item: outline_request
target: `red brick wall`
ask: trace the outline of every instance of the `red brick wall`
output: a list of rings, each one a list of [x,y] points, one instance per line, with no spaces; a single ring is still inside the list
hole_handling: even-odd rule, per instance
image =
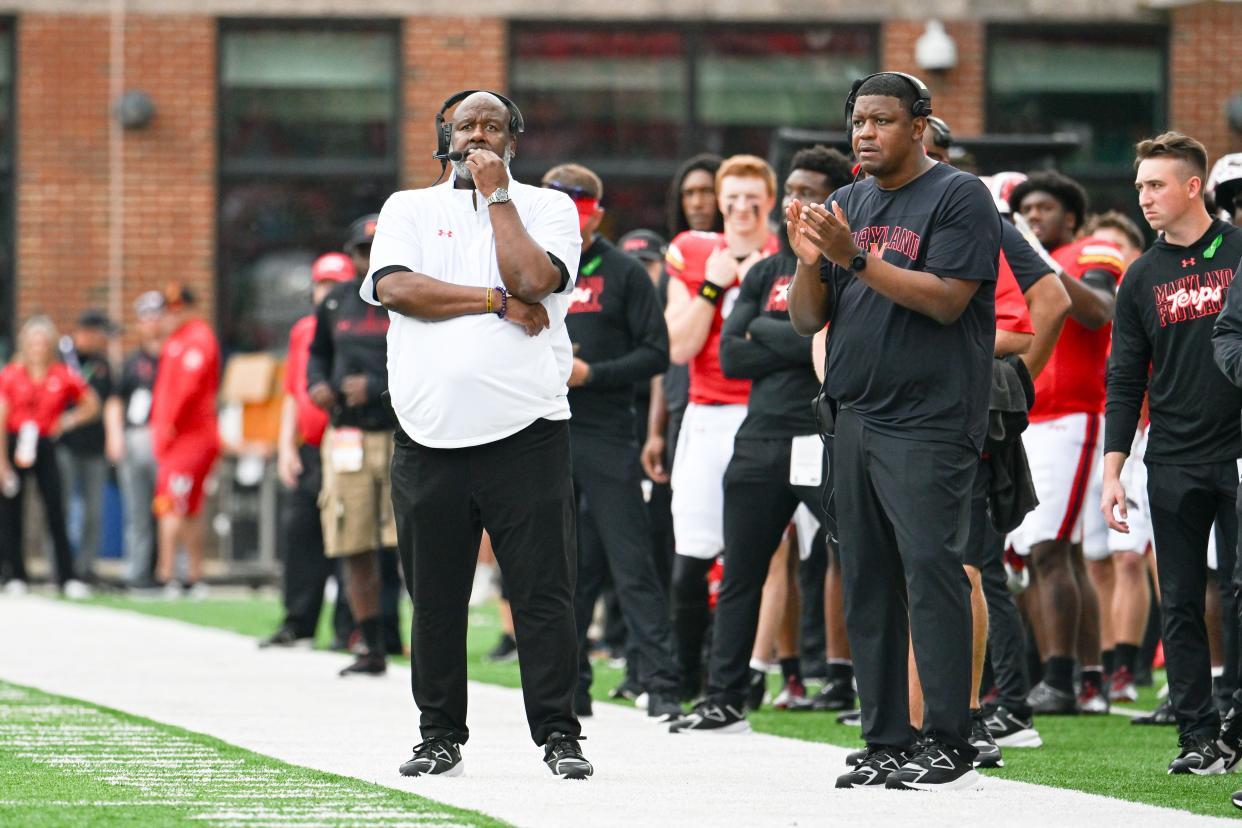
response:
[[[103,16],[23,14],[19,21],[17,50],[18,172],[16,201],[18,321],[35,312],[46,312],[65,327],[86,307],[108,308],[109,222],[109,90],[110,22]],[[156,117],[146,129],[124,132],[124,259],[123,322],[132,322],[130,307],[136,294],[176,277],[195,288],[203,298],[203,312],[211,317],[214,280],[215,171],[215,21],[204,17],[130,15],[126,27],[126,88],[146,90],[155,104]]]
[[[1171,13],[1170,56],[1170,126],[1197,138],[1205,144],[1212,163],[1224,153],[1242,151],[1242,135],[1229,128],[1225,113],[1226,101],[1231,94],[1242,93],[1242,62],[1238,46],[1242,43],[1242,4],[1214,2],[1176,8]]]
[[[505,93],[507,78],[507,23],[499,18],[451,18],[411,17],[405,19],[403,35],[404,69],[404,104],[402,186],[409,188],[426,187],[440,172],[439,162],[430,158],[435,149],[434,116],[446,97],[462,89],[483,88]]]
[[[915,45],[927,26],[923,20],[888,20],[881,29],[881,69],[911,73],[923,80],[932,92],[934,113],[946,121],[956,136],[977,136],[984,131],[985,57],[983,24],[975,21],[945,21],[945,28],[957,45],[958,61],[956,67],[945,72],[933,73],[920,69],[915,61]]]

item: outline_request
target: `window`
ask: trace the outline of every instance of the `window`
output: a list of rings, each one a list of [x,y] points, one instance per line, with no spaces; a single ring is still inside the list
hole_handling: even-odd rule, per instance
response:
[[[1080,180],[1090,190],[1093,211],[1117,208],[1136,214],[1131,171],[1135,143],[1160,131],[1166,122],[1167,33],[1162,27],[1111,27],[1104,29],[1057,27],[1016,29],[995,25],[988,32],[988,79],[987,124],[989,132],[1002,134],[1071,133],[1081,141],[1081,148],[1061,165],[1066,173]]]
[[[302,22],[223,22],[220,35],[220,153],[218,295],[220,332],[226,349],[259,350],[281,347],[294,320],[309,311],[309,265],[320,253],[341,249],[348,224],[358,217],[378,211],[398,183],[398,104],[399,55],[397,23],[383,22],[321,24]]]
[[[780,126],[838,130],[845,96],[854,79],[877,70],[878,28],[871,26],[731,26],[709,27],[584,25],[550,28],[542,24],[511,27],[510,91],[526,117],[528,132],[520,138],[514,175],[532,183],[554,164],[572,161],[592,167],[604,180],[606,216],[603,232],[613,238],[635,227],[648,227],[664,233],[666,188],[680,161],[704,150],[724,155],[747,152],[769,157],[769,141]]]
[[[14,123],[14,25],[12,19],[0,19],[0,360],[6,360],[12,351],[16,320],[15,316],[16,292],[14,257],[14,183],[13,179]]]

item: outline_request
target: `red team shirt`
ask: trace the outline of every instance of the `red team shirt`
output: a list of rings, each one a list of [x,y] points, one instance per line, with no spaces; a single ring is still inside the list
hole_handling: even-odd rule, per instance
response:
[[[305,444],[319,446],[329,420],[329,414],[313,404],[308,396],[307,367],[310,346],[316,329],[316,316],[312,314],[299,319],[291,329],[284,381],[285,391],[295,400],[298,432]]]
[[[158,516],[169,514],[194,516],[201,510],[204,496],[204,483],[220,450],[215,402],[220,378],[220,357],[218,344],[209,326],[201,320],[192,318],[171,335],[162,350],[154,388],[150,424],[154,454],[157,461],[156,495],[153,507]]]
[[[996,329],[1018,333],[1033,334],[1034,332],[1025,298],[1002,251],[999,260],[998,277],[995,292]]]
[[[1030,413],[1031,422],[1046,421],[1077,413],[1103,414],[1105,402],[1105,374],[1111,334],[1111,323],[1091,331],[1068,317],[1050,360],[1035,382],[1036,402]],[[1120,282],[1124,268],[1120,251],[1111,243],[1092,237],[1086,237],[1056,249],[1051,254],[1069,276],[1079,280],[1088,270],[1104,270]]]
[[[60,362],[51,364],[42,381],[38,383],[29,375],[25,366],[19,363],[11,363],[0,370],[0,396],[8,405],[8,417],[5,425],[9,433],[16,434],[24,423],[35,421],[40,436],[49,437],[62,414],[86,394],[88,387],[86,381],[78,374]]]
[[[740,281],[728,290],[717,305],[707,338],[702,348],[690,363],[690,388],[689,401],[698,404],[748,404],[751,381],[724,377],[720,367],[719,344],[723,321],[730,311],[740,289]],[[708,257],[716,250],[726,247],[724,234],[698,231],[685,231],[674,238],[667,251],[665,262],[670,277],[679,279],[694,297],[705,280],[705,268]],[[779,241],[775,235],[769,236],[761,251],[766,258],[779,250]]]

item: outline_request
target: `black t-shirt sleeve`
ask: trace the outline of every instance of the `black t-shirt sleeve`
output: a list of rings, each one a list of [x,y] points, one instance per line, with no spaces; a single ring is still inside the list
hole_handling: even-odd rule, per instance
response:
[[[1242,260],[1235,269],[1232,285],[1226,294],[1225,303],[1215,323],[1212,339],[1215,361],[1228,380],[1237,386],[1242,387],[1242,282],[1238,281],[1242,271]]]
[[[1021,291],[1025,294],[1039,281],[1052,272],[1049,267],[1015,227],[1007,221],[1002,221],[1001,246],[1010,268]]]
[[[331,383],[334,344],[332,338],[333,318],[328,306],[327,298],[316,308],[316,322],[315,333],[309,348],[307,364],[307,389],[321,382]],[[329,293],[328,298],[332,297],[338,288]]]
[[[963,175],[946,196],[939,215],[930,234],[923,270],[941,277],[972,281],[996,281],[997,275],[1002,220],[987,189],[977,177]]]

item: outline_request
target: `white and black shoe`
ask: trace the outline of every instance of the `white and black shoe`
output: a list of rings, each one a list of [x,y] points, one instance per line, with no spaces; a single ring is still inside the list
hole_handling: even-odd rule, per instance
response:
[[[1178,756],[1169,763],[1168,774],[1218,775],[1226,772],[1226,760],[1216,737],[1203,738],[1187,735],[1179,739],[1180,752]]]
[[[846,757],[845,764],[849,767],[856,767],[863,759],[867,755],[868,749],[864,748],[850,752]]]
[[[544,746],[544,761],[554,775],[560,776],[566,779],[585,780],[593,774],[593,766],[583,755],[579,742],[582,737],[575,738],[561,732],[553,732],[548,738]]]
[[[652,693],[648,695],[647,716],[665,723],[670,723],[680,720],[684,714],[682,707],[673,694]]]
[[[402,776],[440,775],[452,777],[459,776],[464,772],[461,755],[460,746],[449,739],[440,737],[431,737],[414,747],[414,755],[399,767]]]
[[[1026,702],[1036,714],[1049,715],[1075,715],[1079,712],[1078,701],[1074,693],[1061,690],[1052,686],[1045,681],[1040,681],[1030,692],[1027,697]]]
[[[1225,762],[1225,772],[1233,772],[1242,758],[1242,709],[1232,706],[1223,721],[1219,737],[1219,743]]]
[[[730,704],[720,704],[708,701],[704,701],[697,704],[691,712],[683,718],[670,724],[669,733],[688,733],[739,734],[751,732],[751,727],[742,710]]]
[[[1231,796],[1231,801],[1233,805],[1237,808],[1242,809],[1242,791],[1235,791]]]
[[[883,786],[893,772],[897,771],[907,759],[907,754],[899,748],[888,746],[869,746],[861,751],[857,751],[847,756],[847,765],[852,765],[852,769],[836,779],[836,788],[854,788]],[[851,763],[851,759],[857,760]]]
[[[848,678],[835,678],[825,683],[821,689],[812,699],[812,709],[818,711],[849,711],[856,708],[857,699],[852,680]]]
[[[984,721],[996,745],[1002,748],[1037,748],[1042,746],[1042,740],[1031,719],[1022,717],[1003,706],[998,706],[984,715]]]
[[[862,714],[860,709],[855,709],[842,712],[836,716],[836,723],[849,726],[861,726],[861,722]]]
[[[986,724],[986,718],[982,710],[972,710],[972,728],[970,738],[971,745],[979,751],[973,763],[976,768],[999,768],[1004,767],[1002,752]]]
[[[982,778],[975,769],[972,761],[965,758],[954,749],[934,739],[927,739],[920,745],[919,750],[897,769],[888,775],[885,785],[886,789],[909,790],[974,790],[982,787]]]

